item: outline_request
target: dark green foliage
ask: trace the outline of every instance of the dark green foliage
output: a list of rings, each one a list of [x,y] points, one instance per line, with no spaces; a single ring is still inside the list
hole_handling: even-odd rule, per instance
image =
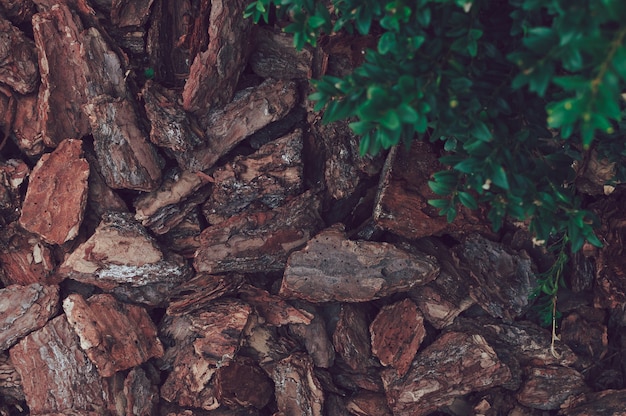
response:
[[[267,19],[271,4],[292,22],[284,31],[294,34],[295,47],[314,44],[320,35],[344,30],[351,33],[379,35],[376,49],[366,51],[364,63],[345,78],[325,77],[314,82],[317,91],[309,97],[324,114],[325,122],[350,118],[352,130],[361,137],[361,153],[373,153],[417,139],[441,142],[444,153],[441,161],[448,169],[434,174],[428,185],[441,199],[428,201],[450,220],[454,219],[460,204],[472,209],[485,205],[494,229],[499,230],[506,219],[527,221],[537,244],[558,236],[575,253],[586,243],[602,246],[594,231],[595,217],[584,208],[573,184],[576,174],[573,165],[587,157],[592,145],[600,155],[615,161],[626,155],[625,125],[621,122],[625,104],[621,94],[626,90],[626,3],[622,0],[335,0],[328,2],[309,0],[256,0],[245,12],[256,21]],[[626,177],[626,170],[619,170],[616,180]]]

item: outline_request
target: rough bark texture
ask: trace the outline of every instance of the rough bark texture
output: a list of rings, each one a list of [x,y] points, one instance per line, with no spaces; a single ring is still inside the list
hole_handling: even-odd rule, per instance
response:
[[[382,370],[382,376],[390,407],[395,415],[426,415],[439,407],[452,403],[455,397],[475,391],[483,390],[505,383],[511,376],[509,369],[499,358],[495,351],[482,336],[456,332],[450,332],[443,335],[432,344],[418,354],[407,374],[403,378],[393,369]]]
[[[71,329],[65,317],[60,315],[41,329],[28,335],[10,349],[11,360],[20,376],[30,411],[34,414],[59,413],[63,414],[67,411],[103,413],[109,404],[104,392],[104,384],[95,367],[80,348],[78,337]]]
[[[229,1],[219,0],[213,0],[211,4],[208,31],[209,42],[206,51],[198,53],[192,63],[182,96],[185,110],[198,113],[204,113],[211,108],[228,103],[232,98],[242,70],[248,54],[247,43],[252,21],[240,18],[248,2],[242,0]],[[228,31],[229,36],[222,36],[223,31]]]
[[[80,345],[103,377],[110,377],[119,371],[134,367],[154,357],[161,357],[163,353],[163,348],[160,341],[157,337],[157,332],[145,309],[132,305],[128,305],[118,302],[110,295],[105,294],[93,296],[86,300],[80,294],[71,294],[63,302],[63,308],[70,324],[80,339]]]
[[[44,326],[56,313],[59,307],[59,288],[55,286],[45,286],[39,283],[35,283],[27,286],[12,285],[0,290],[0,351],[6,350],[27,334]]]
[[[37,56],[33,41],[28,38],[9,21],[0,17],[0,82],[10,87],[17,92],[21,94],[27,94],[35,91],[39,83],[39,69],[37,63]]]
[[[87,183],[90,170],[88,162],[82,156],[82,141],[69,139],[60,143],[55,151],[41,157],[30,175],[30,181],[24,202],[24,207],[19,221],[20,225],[29,231],[39,235],[46,241],[53,244],[62,244],[77,237],[83,217],[87,201]]]
[[[342,230],[336,227],[325,230],[312,239],[303,250],[294,253],[289,258],[280,290],[281,295],[290,298],[298,298],[316,302],[340,301],[357,302],[374,299],[410,289],[414,286],[424,284],[434,279],[439,270],[435,259],[424,255],[414,255],[389,244],[348,240]]]
[[[200,236],[200,247],[195,254],[194,267],[198,272],[218,273],[231,272],[253,273],[258,270],[275,271],[283,269],[290,253],[305,244],[309,238],[319,230],[321,223],[317,210],[316,198],[310,193],[305,193],[281,206],[270,211],[244,213],[233,217],[226,221],[206,228]]]

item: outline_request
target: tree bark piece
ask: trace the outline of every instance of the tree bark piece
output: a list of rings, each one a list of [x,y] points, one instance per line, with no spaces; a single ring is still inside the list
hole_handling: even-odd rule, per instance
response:
[[[471,392],[485,390],[505,383],[511,376],[509,369],[500,360],[494,350],[482,336],[456,332],[450,332],[443,335],[417,355],[405,377],[400,377],[394,368],[383,370],[381,374],[387,395],[389,405],[394,415],[420,416],[429,414],[442,406],[452,403],[454,398]]]
[[[204,147],[196,150],[192,156],[194,160],[186,162],[192,166],[194,170],[206,170],[212,167],[218,159],[225,155],[247,137],[273,122],[282,119],[292,110],[298,100],[298,93],[294,82],[269,79],[256,87],[250,87],[238,93],[236,97],[224,108],[211,111],[198,121],[203,128],[206,142]]]
[[[164,255],[153,238],[148,235],[145,229],[132,218],[131,214],[111,212],[104,216],[100,224],[93,235],[84,243],[74,250],[60,267],[59,272],[62,276],[89,283],[108,290],[120,285],[141,286],[153,283],[177,283],[184,280],[188,276],[190,271],[182,259],[174,255]]]
[[[232,407],[239,405],[245,407],[254,407],[258,409],[262,409],[269,403],[274,391],[274,387],[272,382],[259,366],[252,359],[245,357],[238,357],[226,366],[218,369],[216,375],[216,385],[217,397],[220,402],[227,406]]]
[[[26,231],[15,222],[5,227],[0,229],[0,264],[5,273],[3,283],[7,286],[11,284],[27,285],[32,283],[53,284],[59,283],[61,279],[55,273],[57,265],[50,246],[39,237]]]
[[[241,16],[248,3],[244,0],[213,0],[211,2],[208,31],[209,41],[206,51],[198,53],[193,60],[183,92],[183,105],[186,111],[201,113],[228,103],[232,98],[240,75],[244,68],[248,53],[247,48],[251,25],[250,19],[242,19]]]
[[[31,414],[69,414],[73,411],[83,414],[103,414],[110,403],[104,393],[104,384],[95,367],[80,348],[78,337],[71,329],[64,314],[48,322],[46,326],[28,335],[10,349],[10,358],[21,378],[27,403]]]
[[[408,299],[389,305],[384,306],[370,325],[372,352],[380,361],[383,366],[393,366],[397,371],[399,376],[406,374],[426,334],[426,330],[424,326],[424,319],[414,303]]]
[[[21,160],[15,159],[10,159],[4,162],[0,162],[0,226],[5,226],[9,223],[16,221],[19,217],[22,200],[21,186],[29,175],[30,171],[27,164]]]
[[[249,62],[252,71],[263,78],[292,79],[310,79],[312,75],[313,54],[309,49],[305,48],[298,52],[293,46],[293,36],[287,34],[273,29],[259,26],[254,28],[254,36],[255,45],[250,55]]]
[[[13,130],[17,146],[28,156],[32,157],[43,153],[45,146],[43,138],[43,132],[45,128],[42,120],[38,111],[39,107],[38,94],[34,93],[29,95],[15,97],[17,101],[15,116],[13,122]]]
[[[40,235],[43,239],[52,244],[62,244],[77,237],[87,203],[88,181],[90,169],[87,160],[82,157],[82,144],[80,140],[67,139],[61,142],[54,152],[43,155],[33,169],[23,206],[19,224],[31,232]]]
[[[201,203],[205,201],[210,191],[210,177],[202,173],[195,173],[187,171],[173,171],[168,175],[159,188],[150,193],[141,195],[135,202],[135,219],[140,222],[156,234],[164,234],[183,220],[185,216]]]
[[[194,171],[201,170],[194,162],[194,151],[202,146],[204,142],[203,133],[197,125],[196,121],[187,114],[177,100],[178,96],[174,90],[166,89],[157,83],[150,80],[145,85],[142,91],[142,95],[145,103],[146,114],[151,123],[150,136],[151,142],[158,146],[167,150],[170,156],[175,159],[182,170]]]
[[[604,310],[592,308],[584,307],[577,312],[570,313],[562,319],[561,324],[560,333],[562,342],[566,343],[576,354],[591,358],[593,362],[597,362],[605,357],[608,353],[608,330],[605,324],[606,314]]]
[[[333,333],[333,344],[337,353],[343,360],[353,371],[358,372],[365,373],[368,367],[377,366],[376,360],[372,357],[371,340],[369,330],[370,319],[365,305],[342,303],[335,329]]]
[[[335,350],[329,335],[325,321],[319,309],[314,306],[303,301],[292,301],[298,309],[307,311],[313,317],[310,323],[292,324],[289,325],[290,333],[300,340],[309,355],[313,360],[315,367],[320,368],[329,368],[333,366],[335,358]]]
[[[150,8],[152,6],[153,0],[112,0],[111,9],[111,23],[116,26],[121,28],[128,27],[137,27],[144,26],[148,20]]]
[[[39,81],[39,75],[36,52],[34,43],[23,34],[19,29],[14,26],[7,20],[0,18],[0,82],[7,85],[20,94],[28,94],[36,91]]]
[[[215,184],[211,195],[203,206],[203,211],[207,219],[212,225],[224,221],[248,208],[269,209],[275,208],[283,203],[289,197],[301,193],[303,189],[302,138],[302,131],[298,129],[292,133],[262,146],[258,151],[247,157],[237,157],[225,166],[216,170],[213,174]]]
[[[342,230],[335,227],[323,231],[313,238],[303,250],[293,253],[288,260],[280,290],[280,295],[289,298],[299,298],[314,302],[342,301],[347,302],[364,302],[390,295],[394,293],[406,291],[417,285],[422,285],[434,279],[439,271],[435,258],[425,255],[415,255],[387,243],[348,240]]]
[[[212,275],[205,273],[198,273],[196,276],[171,290],[167,314],[171,316],[179,316],[192,314],[202,310],[207,309],[214,300],[227,295],[233,295],[237,293],[244,280],[243,275],[231,274],[233,275]]]
[[[374,212],[374,218],[381,227],[401,236],[411,239],[448,234],[455,236],[463,235],[473,231],[478,231],[491,235],[490,225],[474,212],[461,206],[457,216],[453,223],[448,223],[445,217],[440,216],[437,209],[428,204],[427,200],[441,198],[430,190],[428,183],[431,174],[445,169],[438,161],[438,157],[431,144],[423,141],[414,141],[409,151],[400,146],[390,150],[385,166]]]
[[[290,324],[302,324],[306,325],[310,324],[313,317],[310,313],[290,305],[283,299],[264,290],[250,285],[243,285],[238,292],[242,300],[253,306],[259,315],[265,320],[266,324],[276,326],[280,326]]]
[[[8,352],[0,352],[0,394],[3,398],[3,402],[13,403],[17,403],[25,401],[25,398],[20,377],[9,357]]]
[[[461,267],[466,268],[475,282],[469,291],[472,297],[491,316],[509,321],[522,315],[530,308],[529,298],[536,285],[536,280],[531,259],[517,254],[509,254],[502,245],[490,241],[475,233],[455,250],[462,263]]]
[[[516,397],[520,404],[533,408],[543,410],[552,410],[559,409],[562,404],[571,396],[575,396],[588,390],[585,384],[583,376],[577,371],[571,368],[556,366],[549,366],[547,367],[532,367],[526,370],[527,377],[519,391],[517,392]]]
[[[200,245],[199,240],[199,236],[205,227],[205,221],[199,209],[193,210],[182,219],[180,223],[173,227],[161,237],[161,241],[172,251],[186,258],[192,258]]]
[[[611,415],[622,415],[624,412],[624,404],[626,400],[626,390],[606,390],[598,392],[582,394],[574,399],[568,401],[563,407],[559,414],[565,416],[593,416],[602,414]]]
[[[8,349],[28,333],[41,328],[57,313],[59,305],[59,286],[45,286],[39,283],[35,283],[27,286],[12,285],[0,290],[0,351]]]
[[[410,298],[415,302],[427,321],[437,329],[441,329],[449,325],[464,311],[471,307],[475,302],[470,295],[471,278],[464,269],[458,267],[459,260],[452,256],[452,252],[441,240],[434,238],[424,238],[415,243],[414,247],[419,250],[435,257],[441,266],[441,271],[435,280],[423,286],[417,287],[409,292]]]
[[[194,266],[197,271],[215,274],[229,272],[254,273],[259,270],[270,271],[282,270],[290,253],[305,244],[311,236],[321,228],[321,220],[319,216],[317,199],[308,191],[281,206],[270,211],[240,214],[228,220],[205,229],[200,236],[200,246],[195,255]]]
[[[83,28],[79,18],[65,3],[55,4],[46,11],[35,14],[32,21],[35,41],[37,49],[42,83],[38,96],[39,119],[42,123],[43,129],[42,133],[44,142],[47,146],[54,147],[61,141],[67,138],[80,138],[90,132],[89,122],[82,110],[83,105],[87,104],[87,81],[85,75],[85,69],[81,51],[82,45],[81,33]]]
[[[295,353],[272,365],[268,370],[275,385],[275,391],[277,404],[280,414],[288,415],[319,416],[323,416],[324,394],[319,381],[313,372],[313,364],[311,359],[308,355],[301,353]]]
[[[70,294],[63,302],[63,307],[69,323],[80,338],[80,345],[103,377],[110,377],[118,371],[125,370],[140,364],[153,357],[160,358],[163,354],[163,347],[156,335],[157,332],[145,309],[134,305],[125,305],[115,300],[112,296],[107,294],[95,295],[86,300],[80,294]]]
[[[125,414],[134,416],[149,415],[155,414],[158,407],[159,396],[158,389],[150,379],[144,370],[140,367],[135,367],[130,370],[123,383],[123,388],[121,394],[123,395],[125,406]]]
[[[350,413],[351,415],[362,416],[393,416],[387,404],[387,401],[385,395],[366,391],[361,391],[347,399],[346,408]]]
[[[192,315],[166,318],[161,329],[165,336],[171,337],[175,341],[175,345],[167,350],[164,360],[173,368],[161,389],[161,395],[165,400],[178,403],[182,406],[191,406],[213,411],[220,406],[214,384],[214,375],[217,369],[231,362],[240,346],[242,334],[251,312],[250,306],[238,300],[232,299],[220,299],[211,304],[210,310],[200,312]]]
[[[141,129],[134,109],[129,101],[122,99],[115,99],[109,96],[103,95],[89,101],[89,104],[84,107],[88,115],[94,138],[96,154],[100,163],[101,172],[109,186],[115,189],[129,189],[149,192],[155,189],[159,184],[161,177],[161,170],[160,161],[156,152]]]

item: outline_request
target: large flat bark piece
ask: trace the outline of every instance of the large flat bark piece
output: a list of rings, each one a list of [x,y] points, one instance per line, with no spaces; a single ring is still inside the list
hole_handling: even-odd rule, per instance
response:
[[[482,336],[456,332],[447,332],[417,355],[405,377],[400,377],[395,369],[384,369],[381,374],[385,388],[389,405],[394,415],[403,416],[424,416],[443,406],[451,403],[457,397],[476,391],[480,391],[503,384],[512,376],[509,369],[499,358],[495,351]]]
[[[243,19],[242,14],[248,3],[246,0],[213,0],[211,3],[208,28],[209,42],[206,50],[197,54],[191,66],[189,75],[183,91],[183,107],[190,112],[205,112],[213,107],[218,107],[227,103],[232,99],[239,77],[245,66],[245,61],[248,55],[247,39],[250,33],[251,23],[250,19]]]
[[[3,282],[7,286],[11,284],[27,285],[33,283],[51,284],[59,283],[60,279],[55,273],[57,265],[51,247],[37,235],[28,232],[18,225],[17,220],[0,229],[0,266],[4,272],[4,277],[0,276]]]
[[[48,242],[54,244],[62,244],[76,237],[82,221],[87,201],[88,183],[90,168],[87,160],[82,157],[82,144],[81,140],[66,139],[59,144],[56,150],[41,157],[33,169],[23,206],[19,224],[31,232],[39,235]]]
[[[27,286],[13,285],[0,290],[0,351],[8,349],[27,334],[44,326],[51,317],[57,313],[59,300],[59,286],[45,285],[35,283]]]
[[[215,181],[212,193],[203,207],[204,215],[212,225],[224,221],[250,207],[256,207],[268,209],[275,208],[283,203],[288,197],[296,195],[302,192],[303,184],[302,143],[302,130],[298,129],[293,132],[276,140],[263,145],[257,152],[245,157],[236,157],[233,161],[218,169],[212,174]]]
[[[35,42],[39,58],[39,65],[42,83],[38,97],[39,118],[42,122],[44,143],[53,148],[61,141],[67,138],[80,138],[90,132],[89,122],[82,110],[83,105],[87,104],[85,68],[83,64],[82,53],[81,33],[83,29],[80,19],[65,3],[59,3],[51,6],[48,10],[35,14],[32,21]]]
[[[182,406],[191,406],[209,410],[217,409],[220,405],[214,383],[214,376],[217,369],[230,363],[239,349],[242,335],[252,309],[249,305],[234,299],[220,299],[212,303],[209,309],[186,316],[166,317],[161,327],[162,333],[176,343],[167,350],[164,359],[173,368],[161,389],[161,397],[170,402],[177,402]]]
[[[109,186],[115,189],[128,189],[148,192],[154,190],[159,185],[161,177],[161,162],[155,150],[140,127],[138,119],[132,104],[127,99],[117,99],[107,95],[101,95],[96,98],[89,100],[89,104],[84,107],[89,119],[93,134],[95,151],[99,161],[102,175]]]
[[[70,327],[64,314],[48,322],[46,326],[28,335],[10,349],[10,358],[21,378],[27,403],[32,414],[74,414],[70,411],[84,412],[80,414],[104,414],[109,404],[104,392],[104,383],[94,366],[81,349],[79,339]]]
[[[156,242],[139,223],[135,221],[129,213],[110,212],[104,216],[101,222],[92,236],[71,253],[59,269],[59,273],[63,276],[95,285],[104,289],[109,290],[120,285],[141,286],[153,283],[178,283],[186,279],[189,273],[189,269],[183,259],[174,255],[165,255],[161,250]]]
[[[204,130],[204,146],[189,153],[189,159],[186,163],[194,170],[206,170],[212,167],[218,159],[225,155],[244,139],[268,125],[285,117],[295,106],[299,98],[295,82],[269,79],[257,86],[247,88],[239,92],[229,104],[222,108],[210,111],[198,121]]]
[[[200,248],[195,252],[194,267],[198,272],[217,273],[234,272],[253,273],[259,270],[270,271],[282,270],[290,253],[305,244],[313,234],[321,228],[321,220],[318,213],[319,203],[312,193],[308,192],[299,196],[279,207],[269,211],[239,214],[228,220],[206,228],[200,236]]]
[[[109,377],[120,371],[139,365],[151,358],[163,356],[163,347],[157,336],[157,330],[144,308],[134,305],[128,305],[117,301],[111,295],[105,294],[95,295],[86,300],[80,294],[70,294],[63,302],[63,308],[69,323],[80,338],[81,347],[96,366],[100,374],[104,377]]]
[[[425,284],[435,279],[440,268],[432,256],[414,254],[387,243],[348,240],[342,230],[335,227],[323,231],[313,238],[303,250],[295,252],[289,257],[280,290],[282,296],[290,298],[299,298],[314,302],[342,301],[347,302],[364,302],[390,295],[399,292],[407,291],[416,286]]]

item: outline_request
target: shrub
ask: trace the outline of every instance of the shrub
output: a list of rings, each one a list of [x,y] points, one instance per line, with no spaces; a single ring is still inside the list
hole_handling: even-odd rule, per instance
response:
[[[594,232],[595,216],[584,207],[574,184],[577,165],[590,157],[591,150],[614,161],[626,155],[622,114],[624,110],[623,94],[626,77],[626,3],[622,0],[360,0],[258,0],[249,5],[245,13],[256,21],[267,20],[272,7],[291,22],[284,30],[293,34],[296,48],[315,43],[321,35],[341,31],[359,34],[377,34],[377,49],[367,51],[364,63],[345,78],[327,76],[313,82],[317,90],[309,97],[316,102],[316,110],[324,109],[324,122],[350,118],[350,128],[361,137],[360,151],[374,153],[415,139],[441,143],[446,154],[439,160],[448,168],[433,174],[429,186],[441,199],[428,201],[450,220],[455,218],[459,204],[475,210],[480,204],[488,208],[488,217],[496,231],[501,228],[505,219],[527,221],[535,242],[541,244],[551,240],[560,262],[567,253],[579,251],[585,242],[602,246]],[[559,273],[547,273],[538,289],[554,298],[564,269],[558,266]],[[611,183],[625,180],[624,169],[618,169]]]

